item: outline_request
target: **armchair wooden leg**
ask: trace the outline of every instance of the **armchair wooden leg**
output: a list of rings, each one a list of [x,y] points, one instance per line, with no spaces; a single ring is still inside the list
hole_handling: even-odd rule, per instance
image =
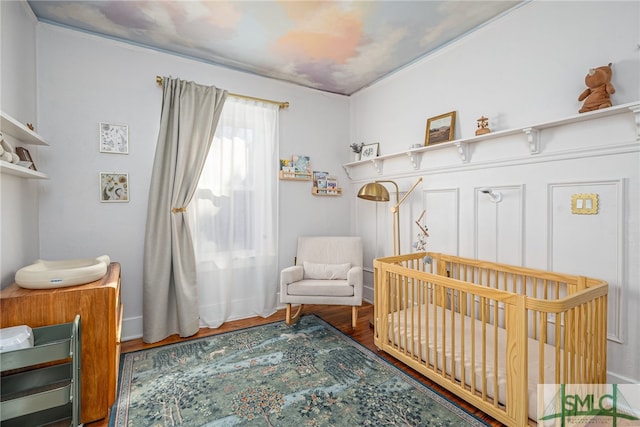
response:
[[[299,320],[300,316],[303,306],[303,304],[300,304],[297,310],[293,316],[291,314],[291,305],[289,302],[286,307],[286,324],[289,325],[295,324]]]
[[[352,326],[354,330],[356,327],[358,312],[358,307],[356,306],[352,306]]]

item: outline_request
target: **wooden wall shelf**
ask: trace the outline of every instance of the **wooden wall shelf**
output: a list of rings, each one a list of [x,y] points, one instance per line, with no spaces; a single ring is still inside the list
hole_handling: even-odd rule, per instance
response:
[[[311,181],[312,179],[312,173],[308,172],[287,172],[280,170],[279,173],[279,177],[281,180],[304,181]]]
[[[343,191],[342,188],[336,188],[336,189],[332,191],[324,189],[320,190],[316,187],[314,187],[316,186],[312,187],[312,194],[316,196],[341,196]]]

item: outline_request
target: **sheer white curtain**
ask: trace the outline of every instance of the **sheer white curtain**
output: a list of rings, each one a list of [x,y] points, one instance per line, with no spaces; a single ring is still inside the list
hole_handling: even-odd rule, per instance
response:
[[[278,284],[277,257],[278,157],[278,106],[228,96],[193,201],[189,206],[190,222],[193,226],[199,293],[200,326],[217,328],[225,321],[258,315],[266,317],[276,312],[276,296]]]

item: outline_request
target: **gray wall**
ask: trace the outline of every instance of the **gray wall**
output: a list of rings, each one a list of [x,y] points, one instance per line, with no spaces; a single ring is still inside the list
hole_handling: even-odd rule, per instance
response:
[[[0,110],[23,123],[33,123],[38,131],[36,92],[36,20],[26,2],[1,1],[0,6],[1,23],[0,30],[1,47],[0,51],[2,67],[0,73]],[[1,242],[0,257],[1,287],[5,287],[13,282],[16,269],[32,262],[39,257],[38,209],[38,180],[26,179],[6,174],[0,174],[0,238]],[[28,148],[36,164],[39,165],[39,149],[33,145]]]
[[[46,24],[38,24],[38,45],[39,107],[44,113],[40,121],[41,133],[51,141],[51,146],[43,151],[42,168],[49,173],[51,179],[41,184],[40,233],[42,258],[65,258],[107,255],[122,264],[123,301],[125,306],[123,338],[139,336],[141,331],[142,297],[142,261],[149,182],[157,137],[162,91],[155,81],[156,75],[165,75],[217,86],[236,93],[289,102],[292,106],[280,112],[280,155],[304,154],[311,157],[312,167],[336,173],[341,183],[346,184],[346,177],[340,165],[347,157],[349,112],[347,97],[328,94],[122,43]],[[280,267],[291,264],[294,254],[296,237],[301,234],[349,234],[350,222],[342,220],[349,215],[349,193],[339,197],[316,197],[311,195],[311,182],[280,181],[279,231]],[[98,172],[128,172],[130,185],[130,203],[99,203]],[[129,125],[129,155],[99,153],[97,124],[101,121]],[[275,290],[279,277],[273,277]]]

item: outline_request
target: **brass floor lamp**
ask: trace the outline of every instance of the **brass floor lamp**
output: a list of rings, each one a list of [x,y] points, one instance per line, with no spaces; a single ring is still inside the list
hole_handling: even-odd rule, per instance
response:
[[[414,189],[423,181],[421,176],[406,193],[399,200],[399,190],[396,182],[388,180],[381,180],[365,184],[359,191],[357,196],[362,199],[379,202],[386,202],[390,201],[389,193],[385,186],[381,183],[390,183],[395,186],[396,196],[396,203],[391,209],[393,216],[393,230],[394,252],[394,256],[400,255],[401,248],[400,243],[400,206]],[[375,327],[375,323],[373,318],[369,318],[370,327]],[[374,317],[375,315],[375,303],[374,305]]]
[[[401,250],[400,241],[400,206],[422,180],[421,176],[406,193],[399,200],[399,189],[396,182],[388,180],[382,180],[368,183],[361,187],[358,193],[357,197],[367,200],[379,202],[386,202],[390,201],[389,193],[385,186],[381,183],[392,183],[395,187],[396,204],[391,209],[393,216],[394,256],[400,255]]]

